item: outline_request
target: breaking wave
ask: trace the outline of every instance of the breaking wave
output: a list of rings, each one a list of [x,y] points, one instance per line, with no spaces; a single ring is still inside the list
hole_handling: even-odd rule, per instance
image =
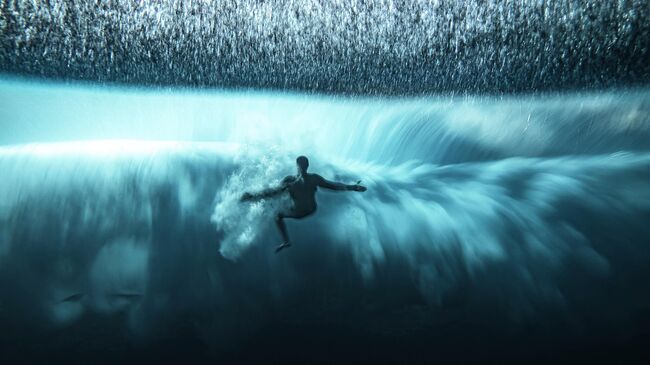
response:
[[[262,95],[242,108],[230,95],[220,106],[221,113],[274,111],[279,103],[285,108],[265,120],[224,120],[213,142],[166,142],[123,140],[16,144],[0,147],[0,290],[0,320],[15,332],[91,326],[100,318],[120,318],[105,331],[119,338],[125,330],[130,341],[152,343],[179,333],[191,333],[213,356],[261,344],[260,334],[279,334],[275,344],[289,341],[278,328],[294,328],[303,339],[296,347],[317,340],[320,326],[344,341],[358,335],[371,343],[406,339],[402,349],[436,338],[423,353],[437,352],[458,360],[451,349],[483,344],[480,338],[516,340],[528,347],[544,344],[585,343],[637,336],[647,319],[650,297],[645,284],[649,278],[650,160],[646,92],[615,96],[604,94],[538,99],[466,99],[449,104],[443,100],[386,101],[375,112],[372,100],[349,101],[275,98],[270,104]],[[295,245],[277,256],[272,250],[280,240],[273,224],[273,212],[286,202],[278,198],[243,205],[238,200],[242,193],[270,187],[294,171],[294,156],[304,153],[310,157],[312,170],[330,179],[350,183],[361,179],[368,189],[365,193],[320,191],[318,213],[306,219],[287,222]],[[303,123],[298,116],[318,106],[311,123]],[[359,342],[358,355],[369,349]],[[356,352],[343,344],[338,350]],[[1,342],[17,346],[9,337]],[[286,125],[274,120],[285,116]]]

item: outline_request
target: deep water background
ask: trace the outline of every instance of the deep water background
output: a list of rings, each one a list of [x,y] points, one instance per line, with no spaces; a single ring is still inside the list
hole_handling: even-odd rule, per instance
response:
[[[512,97],[343,98],[281,93],[251,93],[144,90],[39,83],[5,78],[0,84],[0,294],[0,357],[11,362],[152,362],[167,361],[214,362],[469,362],[630,361],[647,359],[650,264],[650,94],[645,89]],[[271,217],[282,199],[243,205],[236,200],[245,191],[272,186],[294,171],[294,158],[301,153],[311,157],[311,170],[331,179],[351,183],[360,179],[368,188],[367,193],[318,192],[319,210],[315,216],[287,223],[295,245],[277,256],[272,250],[279,240]]]

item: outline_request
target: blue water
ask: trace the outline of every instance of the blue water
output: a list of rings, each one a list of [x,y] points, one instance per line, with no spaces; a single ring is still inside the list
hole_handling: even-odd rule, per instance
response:
[[[259,360],[250,351],[272,351],[275,359],[312,360],[324,342],[330,345],[332,359],[399,359],[424,360],[432,356],[459,361],[515,356],[589,348],[603,344],[625,353],[623,345],[647,337],[650,267],[650,93],[646,89],[508,97],[345,98],[283,93],[128,89],[4,79],[0,84],[0,319],[12,332],[1,336],[3,348],[47,354],[78,353],[82,361],[96,355],[155,351],[207,359]],[[294,158],[302,153],[311,159],[311,170],[333,180],[351,183],[361,179],[368,192],[318,192],[318,213],[304,220],[287,222],[295,246],[276,255],[272,250],[280,241],[272,216],[286,197],[244,205],[237,200],[243,192],[268,188],[295,171]],[[56,341],[42,340],[56,332]]]

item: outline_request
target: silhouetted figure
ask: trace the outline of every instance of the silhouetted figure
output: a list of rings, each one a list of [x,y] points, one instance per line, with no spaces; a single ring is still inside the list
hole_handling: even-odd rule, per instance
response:
[[[360,181],[356,184],[350,185],[329,181],[317,174],[308,173],[309,162],[306,156],[299,156],[296,160],[298,172],[297,176],[288,176],[283,179],[281,185],[276,188],[268,189],[256,194],[252,194],[247,192],[242,195],[241,201],[252,201],[277,195],[288,190],[293,204],[291,208],[285,211],[278,212],[275,218],[276,223],[284,242],[276,248],[276,253],[291,245],[284,220],[286,218],[301,219],[310,215],[316,211],[317,205],[315,199],[315,195],[317,187],[321,187],[334,190],[342,190],[363,192],[367,190],[366,187],[359,185]]]

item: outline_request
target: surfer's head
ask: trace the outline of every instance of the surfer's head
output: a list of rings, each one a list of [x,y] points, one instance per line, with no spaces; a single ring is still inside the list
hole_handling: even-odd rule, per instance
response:
[[[306,172],[309,166],[309,162],[307,157],[303,156],[299,156],[296,160],[296,162],[299,172]]]

